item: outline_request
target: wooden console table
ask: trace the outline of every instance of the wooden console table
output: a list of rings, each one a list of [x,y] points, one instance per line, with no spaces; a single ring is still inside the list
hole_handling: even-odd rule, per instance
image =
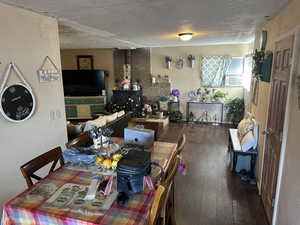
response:
[[[202,113],[200,113],[202,115],[198,115],[198,117],[195,122],[212,123],[223,123],[224,121],[223,115],[224,109],[224,104],[219,102],[187,102],[187,106],[186,115],[187,122],[190,122],[190,112],[195,113],[195,111],[193,112],[191,111],[191,107],[192,105],[196,105],[201,109],[202,107]],[[205,108],[208,110],[204,111],[203,112],[203,108]],[[217,114],[211,115],[212,112]],[[214,110],[211,109],[215,108],[214,109]],[[199,108],[198,111],[199,112]]]
[[[131,121],[128,122],[128,126],[131,127],[138,125],[143,125],[145,129],[151,129],[155,131],[155,140],[157,140],[159,136],[159,134],[169,123],[169,117],[166,117],[162,119],[152,118],[132,118]]]

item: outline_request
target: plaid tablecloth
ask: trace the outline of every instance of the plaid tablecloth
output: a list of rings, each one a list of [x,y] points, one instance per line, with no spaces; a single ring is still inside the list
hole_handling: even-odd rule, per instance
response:
[[[60,168],[55,172],[45,178],[32,187],[5,204],[3,211],[2,222],[1,224],[6,225],[20,224],[25,225],[54,225],[58,224],[75,225],[90,225],[94,224],[109,225],[143,225],[147,223],[147,219],[154,196],[154,191],[146,189],[143,193],[131,196],[129,202],[124,206],[120,206],[114,201],[109,210],[104,211],[102,215],[99,215],[63,210],[59,208],[50,208],[44,207],[44,204],[53,194],[44,198],[29,198],[30,194],[32,190],[43,184],[54,184],[57,189],[67,183],[79,184],[84,185],[89,185],[94,174],[90,172],[72,170],[64,168]],[[172,153],[176,148],[176,144],[163,142],[155,142],[152,151],[152,160],[157,162],[164,167],[166,167]]]

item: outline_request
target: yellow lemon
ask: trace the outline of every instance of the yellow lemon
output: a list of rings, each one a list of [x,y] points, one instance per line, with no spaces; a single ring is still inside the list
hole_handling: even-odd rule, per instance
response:
[[[112,169],[115,170],[116,170],[118,162],[119,161],[114,160],[111,165]]]
[[[120,154],[114,154],[113,157],[114,162],[115,161],[119,161],[123,156]]]
[[[112,163],[111,159],[106,159],[101,163],[103,164],[103,168],[110,169],[112,164]]]
[[[95,161],[97,163],[102,163],[104,161],[104,157],[97,157]]]

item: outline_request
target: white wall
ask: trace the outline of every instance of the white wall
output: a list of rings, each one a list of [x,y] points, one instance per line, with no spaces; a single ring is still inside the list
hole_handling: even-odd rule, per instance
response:
[[[298,97],[300,93],[300,84],[296,82],[296,76],[300,76],[300,62],[298,58],[297,69],[293,77],[292,84],[291,108],[289,124],[289,128],[287,136],[287,144],[285,150],[286,154],[285,154],[283,174],[278,205],[278,212],[277,225],[296,225],[300,224],[300,178],[299,174],[300,168],[300,151],[299,145],[300,123],[300,109]],[[265,24],[257,32],[255,42],[255,47],[259,47],[260,36],[261,30],[266,30],[268,33],[268,37],[267,50],[274,50],[275,44],[278,37],[288,34],[298,26],[300,26],[300,0],[291,0],[288,6],[285,8]],[[268,108],[270,95],[271,83],[260,82],[259,87],[259,96],[257,105],[252,105],[252,112],[260,124],[260,131],[264,130],[267,124]],[[258,179],[262,180],[264,147],[265,137],[261,132],[260,143],[260,151],[258,162]],[[300,52],[299,48],[293,50]]]
[[[26,162],[38,155],[47,151],[56,146],[63,146],[67,140],[63,92],[62,81],[49,83],[39,83],[37,76],[37,71],[41,65],[44,58],[48,55],[55,63],[61,69],[58,30],[58,25],[56,19],[40,15],[24,10],[2,4],[0,4],[0,25],[1,29],[0,48],[0,83],[2,80],[6,65],[11,61],[15,63],[23,73],[25,78],[32,88],[35,94],[37,103],[36,111],[30,120],[17,124],[6,121],[0,114],[0,177],[1,181],[0,196],[0,202],[1,206],[7,201],[18,194],[26,188],[26,184],[21,174],[19,167]],[[54,120],[50,120],[50,111],[56,112],[61,115]],[[14,73],[12,73],[9,82],[19,81]]]
[[[201,56],[227,55],[232,56],[246,56],[249,52],[249,44],[240,44],[238,45],[222,45],[200,46],[171,47],[157,48],[151,48],[151,72],[153,76],[162,75],[169,75],[170,80],[171,84],[171,89],[178,88],[183,96],[181,98],[181,111],[185,112],[186,108],[185,102],[189,99],[187,95],[189,91],[196,90],[200,87],[201,82],[200,78],[201,72]],[[194,68],[190,68],[186,63],[183,69],[178,70],[175,66],[173,62],[170,70],[166,69],[165,62],[165,56],[171,56],[174,61],[180,57],[184,58],[184,59],[187,64],[187,57],[191,54],[196,57]],[[219,88],[224,91],[228,92],[231,97],[237,97],[244,98],[244,93],[243,88]]]

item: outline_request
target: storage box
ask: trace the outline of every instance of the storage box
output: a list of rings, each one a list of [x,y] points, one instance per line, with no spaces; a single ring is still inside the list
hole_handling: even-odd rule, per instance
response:
[[[154,142],[154,130],[139,128],[133,127],[129,127],[131,128],[125,128],[124,131],[124,140],[126,144],[134,144],[144,146],[144,148],[151,148]]]

